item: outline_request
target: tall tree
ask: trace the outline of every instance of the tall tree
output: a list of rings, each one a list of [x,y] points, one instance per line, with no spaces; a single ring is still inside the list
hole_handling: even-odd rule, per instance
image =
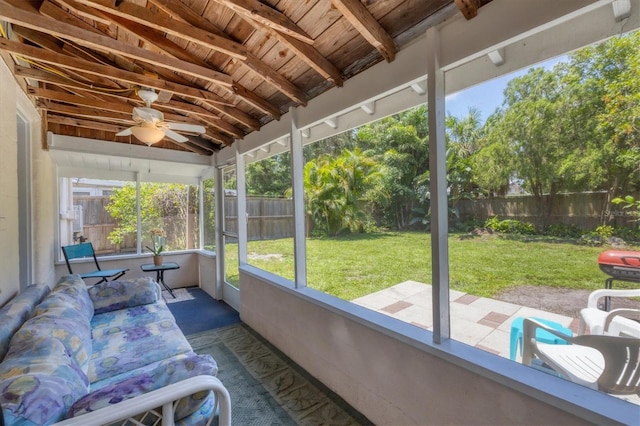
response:
[[[426,115],[426,106],[421,106],[411,110],[386,118],[360,128],[357,133],[358,144],[364,149],[368,149],[375,153],[375,159],[381,165],[379,183],[373,190],[376,194],[372,197],[377,209],[381,211],[385,225],[397,229],[406,229],[410,225],[413,211],[420,203],[420,194],[426,194],[428,187],[418,178],[428,170],[428,135]]]
[[[564,114],[568,112],[563,99],[563,86],[557,72],[547,71],[541,68],[530,69],[526,75],[511,80],[504,92],[505,98],[502,110],[487,135],[488,142],[487,146],[491,146],[494,154],[501,153],[506,154],[503,169],[499,174],[503,176],[507,174],[513,178],[521,180],[524,188],[536,198],[537,213],[542,219],[541,227],[546,226],[555,198],[559,191],[565,189],[568,178],[563,162],[572,151],[575,141],[571,122]]]

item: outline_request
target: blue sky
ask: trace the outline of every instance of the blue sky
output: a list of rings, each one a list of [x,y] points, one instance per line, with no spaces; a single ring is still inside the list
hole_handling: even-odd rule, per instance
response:
[[[483,122],[498,108],[502,105],[503,99],[503,92],[508,82],[515,77],[526,74],[530,68],[543,66],[546,69],[550,69],[559,62],[566,61],[567,57],[564,55],[497,78],[476,86],[455,93],[446,97],[445,104],[445,109],[448,116],[450,114],[458,118],[462,118],[467,115],[470,107],[475,107],[481,112],[481,122]]]

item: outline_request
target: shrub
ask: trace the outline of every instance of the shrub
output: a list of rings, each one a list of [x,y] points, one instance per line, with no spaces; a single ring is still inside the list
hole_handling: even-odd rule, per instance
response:
[[[579,238],[583,235],[583,230],[574,225],[570,224],[553,224],[548,226],[545,232],[545,235],[561,238]]]
[[[517,221],[519,220],[507,219],[501,221],[495,216],[488,219],[485,223],[485,227],[494,230],[495,232],[515,234],[526,235],[535,235],[535,228],[532,224],[525,222]]]

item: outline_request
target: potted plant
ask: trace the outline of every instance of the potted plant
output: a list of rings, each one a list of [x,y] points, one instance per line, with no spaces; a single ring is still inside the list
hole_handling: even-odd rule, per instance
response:
[[[154,265],[158,266],[162,264],[163,260],[162,257],[162,253],[164,249],[165,243],[165,239],[162,235],[161,231],[157,230],[159,231],[152,232],[152,239],[153,247],[145,246],[147,249],[153,253],[153,257]]]

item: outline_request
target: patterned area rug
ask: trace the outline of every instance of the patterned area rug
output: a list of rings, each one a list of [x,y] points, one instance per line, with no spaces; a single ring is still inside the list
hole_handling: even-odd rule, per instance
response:
[[[370,424],[367,419],[350,407],[338,397],[308,375],[244,324],[238,324],[191,335],[187,337],[195,352],[212,355],[219,365],[218,377],[227,388],[231,396],[233,424],[244,425],[351,425]]]
[[[169,304],[184,301],[193,300],[196,298],[185,288],[179,288],[177,289],[173,289],[173,295],[176,297],[174,298],[169,291],[165,290],[162,291],[162,296],[166,303]]]

